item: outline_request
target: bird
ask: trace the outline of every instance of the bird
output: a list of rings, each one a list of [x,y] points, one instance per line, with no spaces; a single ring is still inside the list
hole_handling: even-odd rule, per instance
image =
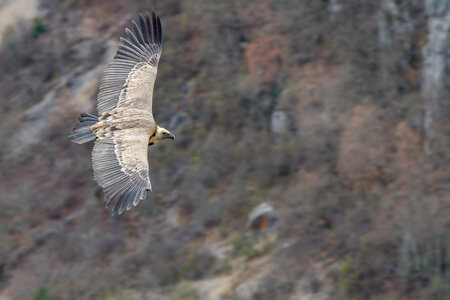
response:
[[[164,140],[175,139],[174,135],[168,130],[156,124],[152,110],[153,92],[159,61],[162,51],[162,30],[160,17],[154,11],[139,14],[137,20],[132,20],[130,28],[125,28],[125,32],[120,41],[117,51],[112,61],[108,64],[101,77],[97,99],[97,116],[84,112],[81,113],[70,137],[73,142],[79,144],[95,141],[92,153],[92,163],[94,178],[103,190],[107,208],[113,205],[111,212],[113,216],[122,214],[125,210],[129,211],[133,207],[146,198],[148,192],[152,190],[149,174],[148,151],[149,147]]]

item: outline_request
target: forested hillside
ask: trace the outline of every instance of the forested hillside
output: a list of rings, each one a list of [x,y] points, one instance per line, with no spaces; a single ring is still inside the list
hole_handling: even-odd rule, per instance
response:
[[[450,0],[240,0],[220,1],[198,0],[5,0],[0,8],[0,299],[223,299],[234,300],[261,299],[448,299],[450,294]],[[103,192],[93,179],[90,154],[93,144],[75,145],[68,138],[80,110],[95,114],[96,96],[101,73],[112,58],[124,29],[140,12],[153,9],[161,16],[163,29],[163,52],[156,82],[153,109],[157,123],[173,132],[178,139],[149,147],[149,162],[153,190],[140,205],[124,215],[111,217],[103,201]],[[248,227],[249,214],[263,202],[273,208],[274,220]]]

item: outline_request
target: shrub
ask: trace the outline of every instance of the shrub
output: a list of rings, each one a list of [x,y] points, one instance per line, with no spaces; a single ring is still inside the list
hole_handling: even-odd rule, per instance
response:
[[[46,32],[47,28],[42,18],[35,18],[33,21],[33,32],[32,34],[34,38],[37,38],[42,34]]]
[[[34,300],[52,300],[53,298],[51,297],[49,292],[47,288],[43,287],[41,288],[40,288],[34,298]]]

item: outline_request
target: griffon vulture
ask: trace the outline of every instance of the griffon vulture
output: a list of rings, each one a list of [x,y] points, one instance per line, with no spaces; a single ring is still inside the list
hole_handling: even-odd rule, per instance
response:
[[[107,208],[113,203],[112,215],[119,215],[135,206],[142,200],[146,198],[147,191],[151,191],[151,186],[147,153],[148,147],[163,140],[175,138],[173,134],[156,124],[152,112],[152,96],[162,44],[162,32],[160,18],[153,12],[144,15],[140,14],[138,22],[132,21],[132,30],[125,28],[125,38],[120,38],[120,43],[116,55],[104,72],[100,84],[97,99],[97,105],[98,117],[82,112],[71,136],[73,142],[81,144],[95,140],[92,156],[92,162],[95,179],[103,189]]]

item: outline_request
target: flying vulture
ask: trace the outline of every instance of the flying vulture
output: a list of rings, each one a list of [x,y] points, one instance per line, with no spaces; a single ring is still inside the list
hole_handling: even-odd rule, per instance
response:
[[[119,46],[115,57],[108,65],[103,73],[97,98],[98,117],[82,112],[71,136],[73,142],[80,144],[95,140],[95,144],[92,152],[92,162],[95,179],[103,189],[107,208],[113,204],[112,215],[119,215],[137,205],[142,200],[146,198],[147,191],[151,191],[151,186],[147,153],[148,147],[163,140],[176,138],[172,133],[156,124],[152,112],[152,102],[153,90],[162,48],[162,32],[160,19],[154,12],[139,15],[138,22],[132,21],[132,30],[125,28],[125,37],[121,37]]]

